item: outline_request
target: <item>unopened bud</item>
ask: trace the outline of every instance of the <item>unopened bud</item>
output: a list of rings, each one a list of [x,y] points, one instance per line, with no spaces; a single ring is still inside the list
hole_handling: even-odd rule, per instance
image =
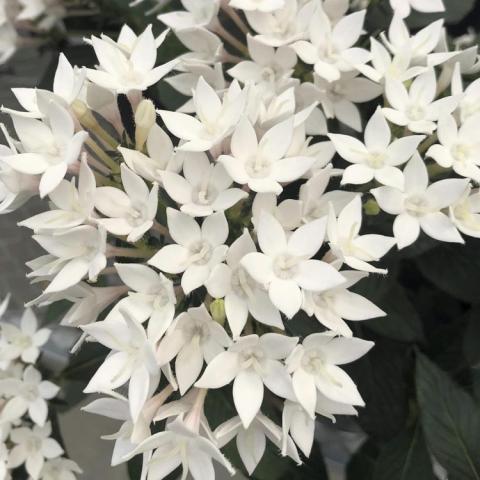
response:
[[[363,207],[366,215],[369,215],[374,216],[379,214],[380,212],[380,208],[376,200],[372,199],[370,199],[365,203]]]
[[[223,326],[225,322],[226,317],[225,310],[225,304],[223,299],[216,299],[211,302],[209,307],[210,311],[211,314],[214,321]]]
[[[143,99],[139,104],[135,112],[135,123],[136,127],[135,136],[136,149],[141,151],[148,137],[150,131],[156,121],[156,113],[154,105],[151,100]]]

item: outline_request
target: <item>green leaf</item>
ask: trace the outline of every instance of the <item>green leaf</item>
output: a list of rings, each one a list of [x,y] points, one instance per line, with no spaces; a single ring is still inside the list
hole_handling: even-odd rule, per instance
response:
[[[378,454],[378,449],[374,442],[368,439],[353,456],[347,466],[347,480],[373,480],[375,464]]]
[[[466,360],[474,368],[480,368],[480,350],[479,346],[480,332],[480,306],[477,306],[468,312],[466,320],[467,320],[467,326],[464,334],[463,343],[463,348]]]
[[[363,325],[378,334],[391,339],[406,342],[421,342],[424,338],[423,328],[421,320],[415,308],[409,299],[405,289],[391,277],[387,277],[371,275],[363,280],[352,289],[358,293],[366,297],[387,313],[387,317],[382,317],[365,321]]]
[[[423,275],[439,288],[453,296],[463,301],[470,303],[476,303],[480,301],[479,289],[480,281],[480,240],[474,239],[469,239],[466,245],[454,244],[443,244],[429,251],[418,258],[418,265]]]
[[[414,10],[407,20],[408,25],[412,28],[418,28],[426,26],[439,19],[443,18],[447,24],[455,24],[459,23],[471,12],[475,5],[475,0],[443,0],[445,7],[445,12],[442,12],[430,14],[422,13]]]
[[[403,430],[408,417],[408,373],[411,368],[411,361],[410,348],[400,343],[384,338],[372,337],[376,343],[373,349],[364,357],[348,366],[348,371],[352,376],[366,404],[364,408],[359,409],[358,421],[363,430],[371,436],[375,441],[389,441]]]
[[[422,425],[429,449],[434,456],[450,475],[457,480],[480,480],[480,407],[469,394],[453,382],[445,372],[440,369],[422,354],[418,353],[416,369],[416,387]]]
[[[374,471],[373,480],[435,480],[429,452],[427,448],[423,434],[419,425],[412,431],[404,431],[397,437],[383,447],[376,463]]]

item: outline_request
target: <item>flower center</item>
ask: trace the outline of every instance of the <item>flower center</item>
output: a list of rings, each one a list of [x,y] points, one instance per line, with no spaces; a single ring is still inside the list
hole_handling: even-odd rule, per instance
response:
[[[368,155],[367,160],[367,165],[374,169],[378,169],[383,168],[385,164],[386,156],[385,152],[373,152]]]
[[[301,260],[301,258],[288,254],[281,254],[276,257],[273,263],[273,269],[276,276],[281,279],[290,279],[294,277],[298,272],[298,265]]]
[[[243,267],[240,266],[232,272],[231,282],[232,290],[239,296],[243,298],[251,298],[254,296],[254,292],[255,286],[254,281]]]
[[[190,246],[190,254],[189,263],[191,264],[193,263],[197,265],[203,265],[207,264],[210,260],[212,255],[212,248],[210,244],[204,241],[198,241]]]
[[[471,149],[469,145],[461,144],[455,144],[451,149],[451,153],[455,160],[460,163],[466,163],[469,159],[471,155]]]
[[[267,177],[270,173],[271,169],[271,164],[269,160],[263,158],[258,154],[256,157],[247,161],[246,166],[246,170],[248,174],[251,178],[263,178]]]
[[[410,120],[415,121],[419,121],[424,119],[426,115],[426,111],[425,108],[419,105],[411,105],[407,110],[407,115]]]
[[[430,206],[428,200],[424,196],[420,195],[413,195],[415,196],[408,197],[405,201],[405,207],[408,213],[413,216],[419,217],[425,215],[431,211]]]

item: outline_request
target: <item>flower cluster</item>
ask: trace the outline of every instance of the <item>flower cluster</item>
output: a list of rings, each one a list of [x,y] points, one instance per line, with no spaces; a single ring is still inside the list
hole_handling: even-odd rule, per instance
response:
[[[463,243],[461,234],[480,237],[479,145],[475,135],[480,103],[478,79],[464,88],[464,78],[480,71],[476,48],[448,51],[441,19],[412,35],[403,19],[413,9],[442,10],[440,1],[391,1],[395,13],[387,33],[363,42],[365,10],[349,11],[349,1],[293,0],[183,0],[184,11],[163,13],[158,18],[169,28],[156,38],[150,26],[139,36],[125,25],[116,41],[104,35],[88,39],[98,58],[97,68],[74,67],[61,55],[52,91],[20,89],[14,92],[25,111],[9,111],[16,135],[3,129],[8,143],[0,149],[1,212],[10,212],[34,195],[49,199],[48,210],[22,222],[47,254],[28,263],[30,277],[46,287],[34,304],[45,305],[64,298],[73,303],[62,322],[83,329],[82,340],[99,342],[111,351],[84,391],[103,394],[85,409],[123,422],[114,439],[113,466],[142,453],[144,476],[157,480],[180,468],[197,480],[214,479],[213,460],[233,473],[233,468],[220,449],[234,439],[245,468],[251,475],[263,456],[267,439],[298,464],[311,453],[316,416],[354,415],[364,403],[355,383],[342,367],[367,353],[374,343],[354,337],[351,323],[386,315],[383,311],[351,288],[366,276],[387,273],[379,262],[393,248],[406,248],[423,232],[438,241]],[[147,93],[163,78],[186,99],[176,111],[155,108]],[[219,392],[231,398],[235,416],[214,427],[205,412],[206,398]],[[373,216],[381,210],[393,216],[393,237],[362,230],[364,212]],[[160,65],[157,57],[172,30],[187,52]],[[312,330],[301,338],[293,334],[299,316],[310,317]],[[281,412],[281,426],[265,414],[272,406]],[[368,121],[364,127],[358,104],[367,104]]]
[[[19,468],[24,468],[30,480],[75,480],[77,473],[82,473],[76,463],[64,457],[62,448],[52,436],[52,427],[48,417],[48,401],[57,396],[60,387],[47,380],[43,380],[41,374],[35,367],[35,363],[40,353],[40,349],[49,339],[52,330],[44,328],[38,329],[38,323],[35,315],[31,309],[26,309],[18,326],[4,321],[0,322],[0,478],[4,480],[15,478]],[[0,305],[0,319],[5,312],[8,305],[8,296]]]

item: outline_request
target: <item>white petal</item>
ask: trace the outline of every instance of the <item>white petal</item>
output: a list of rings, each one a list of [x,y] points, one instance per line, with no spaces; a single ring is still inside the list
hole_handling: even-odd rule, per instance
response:
[[[269,297],[273,304],[283,313],[289,318],[292,318],[300,310],[302,302],[302,294],[297,284],[291,280],[285,280],[274,278],[269,285]]]
[[[301,288],[312,291],[322,291],[333,288],[342,284],[345,282],[344,277],[332,266],[327,263],[317,260],[306,260],[298,265],[299,270],[295,278]]]
[[[444,214],[440,212],[436,212],[424,216],[420,218],[420,225],[423,231],[428,235],[433,238],[441,241],[457,243],[465,243],[452,221]]]
[[[338,154],[343,158],[348,161],[352,163],[361,163],[368,157],[368,152],[364,144],[355,138],[346,135],[334,134],[330,134],[329,137],[333,143]]]
[[[233,386],[233,396],[236,409],[242,421],[244,428],[248,428],[251,423],[259,411],[263,400],[263,391],[264,389],[262,380],[258,374],[254,371],[249,369],[247,370],[242,370],[236,377]]]
[[[276,218],[272,215],[266,212],[261,212],[259,223],[257,229],[258,242],[262,251],[268,256],[272,257],[285,251],[287,246],[286,236],[283,228]]]
[[[293,389],[298,401],[305,409],[312,419],[315,417],[315,409],[317,397],[315,382],[313,377],[300,368],[292,374],[292,383]]]
[[[402,214],[397,216],[394,222],[393,226],[393,230],[394,236],[397,241],[398,248],[402,249],[410,245],[415,242],[418,237],[420,233],[420,224],[418,219],[407,214]]]
[[[240,367],[239,360],[239,354],[227,351],[219,354],[208,364],[203,374],[195,385],[198,388],[220,388],[230,383],[234,379],[238,372]]]
[[[183,396],[185,393],[193,384],[197,379],[201,371],[203,364],[203,355],[197,342],[191,342],[191,343],[183,347],[177,356],[175,364],[175,369],[181,395]]]

